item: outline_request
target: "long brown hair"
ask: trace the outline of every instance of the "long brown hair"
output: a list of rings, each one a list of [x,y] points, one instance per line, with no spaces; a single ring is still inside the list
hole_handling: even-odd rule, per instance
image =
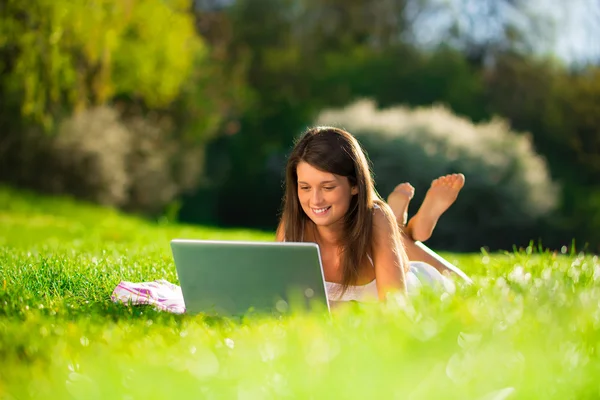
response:
[[[349,208],[344,218],[344,226],[341,241],[342,288],[344,292],[349,286],[355,284],[359,276],[359,270],[365,257],[372,251],[373,225],[373,212],[376,204],[380,207],[387,217],[392,220],[398,245],[401,246],[400,233],[390,208],[383,201],[376,192],[370,166],[363,149],[354,136],[342,129],[331,127],[317,127],[307,130],[297,141],[287,161],[285,183],[285,193],[283,199],[281,220],[279,229],[283,232],[286,241],[298,242],[303,240],[304,228],[309,218],[304,212],[298,199],[297,172],[297,165],[303,161],[320,170],[347,178],[351,186],[357,186],[357,194],[352,196]],[[403,265],[407,266],[404,252],[399,248],[395,249],[403,254]]]

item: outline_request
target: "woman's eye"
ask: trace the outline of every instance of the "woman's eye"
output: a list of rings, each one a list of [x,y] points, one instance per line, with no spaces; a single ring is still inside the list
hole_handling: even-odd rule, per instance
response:
[[[335,187],[324,187],[325,190],[331,190],[335,189]]]
[[[302,187],[299,189],[304,190],[309,190],[309,187]]]

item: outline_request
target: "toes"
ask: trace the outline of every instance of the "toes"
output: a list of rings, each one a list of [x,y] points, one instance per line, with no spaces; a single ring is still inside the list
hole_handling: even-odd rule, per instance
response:
[[[443,186],[449,186],[449,175],[447,175],[439,177],[432,182],[432,187],[438,186],[442,187]]]
[[[433,180],[431,186],[434,187],[438,186],[442,186],[454,189],[460,189],[464,185],[465,179],[464,175],[460,173],[453,173],[436,178],[438,179]]]
[[[465,182],[465,178],[463,174],[453,174],[452,187],[452,188],[459,189],[463,187]]]
[[[410,183],[406,182],[405,182],[397,185],[394,190],[402,189],[406,190],[407,189],[414,189]]]
[[[412,198],[414,194],[415,190],[413,186],[411,184],[407,183],[401,183],[394,188],[394,191],[399,191],[403,192],[407,194]]]

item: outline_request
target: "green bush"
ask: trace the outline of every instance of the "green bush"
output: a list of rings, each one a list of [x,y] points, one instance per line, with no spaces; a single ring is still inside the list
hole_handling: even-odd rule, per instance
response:
[[[468,180],[457,201],[442,218],[431,241],[437,246],[471,250],[483,246],[508,248],[515,244],[524,244],[535,237],[537,224],[556,210],[558,199],[558,187],[550,178],[545,160],[534,152],[529,135],[510,131],[506,122],[497,118],[485,123],[474,124],[453,114],[441,106],[411,109],[400,106],[377,110],[371,100],[360,100],[342,109],[323,110],[316,120],[316,124],[340,126],[355,134],[366,150],[373,165],[378,191],[385,197],[400,182],[409,181],[417,189],[409,214],[415,212],[432,180],[444,174],[462,171]]]

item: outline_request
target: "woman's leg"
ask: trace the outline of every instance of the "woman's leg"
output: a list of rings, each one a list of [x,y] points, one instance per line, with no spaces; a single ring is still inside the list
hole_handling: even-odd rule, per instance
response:
[[[408,222],[406,226],[406,232],[413,240],[423,242],[430,238],[437,223],[442,214],[454,203],[460,191],[465,183],[465,178],[463,174],[449,174],[436,179],[432,182],[431,186],[427,192],[423,202],[416,214]]]
[[[407,289],[411,295],[421,287],[426,286],[436,289],[442,289],[447,292],[454,293],[456,289],[456,287],[453,280],[445,276],[432,266],[427,263],[419,261],[412,261],[409,268],[410,274],[416,278],[417,283],[410,285],[407,279]]]
[[[396,216],[397,221],[403,233],[402,240],[410,261],[422,261],[432,266],[442,274],[447,275],[456,274],[468,282],[473,282],[466,274],[430,249],[418,240],[415,240],[415,234],[428,240],[441,214],[453,203],[464,183],[464,177],[461,173],[445,176],[434,180],[426,195],[425,199],[417,214],[407,223],[407,217],[408,205],[414,194],[414,188],[408,183],[399,184],[388,197],[387,201]]]
[[[405,182],[398,185],[395,188],[390,194],[387,199],[388,204],[392,210],[400,227],[404,229],[407,225],[408,217],[408,206],[414,194],[415,189],[409,183]]]
[[[422,243],[411,239],[407,235],[403,234],[402,239],[409,261],[419,261],[424,262],[432,266],[442,274],[446,276],[451,276],[452,274],[456,274],[468,283],[472,283],[472,280],[461,270],[437,254]]]
[[[465,183],[465,178],[463,174],[450,174],[435,179],[427,192],[423,202],[416,214],[409,220],[407,219],[408,213],[408,206],[414,194],[414,188],[408,183],[400,183],[388,197],[387,201],[396,216],[397,222],[406,234],[413,240],[423,242],[430,238],[437,223],[442,214],[453,204]]]

